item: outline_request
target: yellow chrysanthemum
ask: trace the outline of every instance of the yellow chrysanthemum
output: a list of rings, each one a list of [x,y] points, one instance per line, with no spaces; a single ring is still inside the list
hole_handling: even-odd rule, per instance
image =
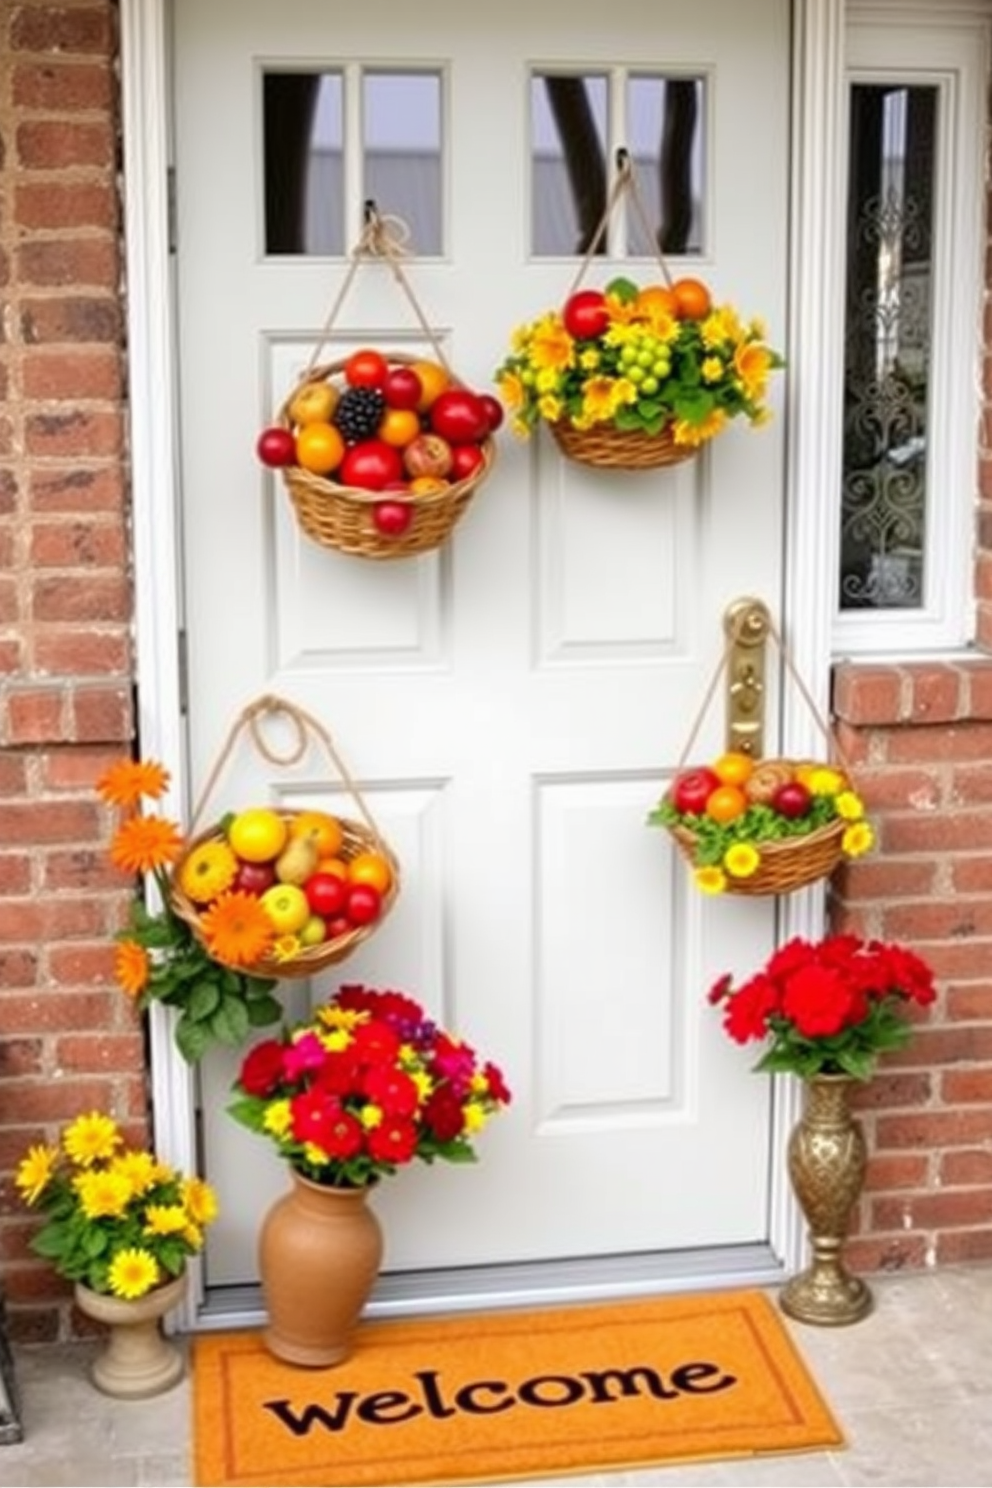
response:
[[[157,1164],[155,1158],[148,1152],[130,1150],[120,1154],[114,1159],[110,1170],[121,1174],[129,1181],[133,1194],[139,1196],[157,1183]]]
[[[183,1180],[181,1187],[181,1197],[189,1216],[199,1225],[209,1224],[217,1218],[219,1207],[216,1194],[212,1186],[198,1176],[191,1176]]]
[[[759,399],[765,392],[772,365],[772,355],[767,347],[758,343],[753,342],[739,346],[734,357],[734,367],[747,396],[752,399]]]
[[[545,395],[538,400],[538,412],[540,417],[548,422],[556,422],[561,416],[563,412],[563,404],[560,397],[551,395]]]
[[[428,1073],[422,1068],[409,1070],[410,1076],[417,1088],[419,1104],[425,1103],[435,1087],[435,1083]]]
[[[185,1208],[181,1205],[148,1205],[144,1215],[144,1231],[146,1235],[153,1236],[178,1234],[184,1230],[188,1222],[188,1218]]]
[[[276,937],[271,947],[271,953],[278,962],[287,962],[296,960],[300,954],[302,945],[298,935],[291,933],[285,933]]]
[[[93,1112],[78,1116],[63,1132],[63,1148],[72,1161],[81,1166],[88,1166],[95,1162],[110,1159],[121,1144],[121,1136],[116,1121],[102,1113]]]
[[[721,305],[714,308],[704,319],[700,328],[702,343],[708,350],[739,341],[744,334],[738,314],[731,305]]]
[[[367,1130],[372,1130],[380,1126],[383,1119],[383,1112],[380,1107],[370,1102],[365,1105],[358,1114],[359,1123]]]
[[[616,379],[603,376],[589,378],[583,389],[582,417],[585,422],[592,423],[612,419],[617,407],[622,400],[622,392]]]
[[[470,1100],[463,1106],[464,1132],[469,1135],[477,1133],[486,1124],[487,1113],[480,1103]]]
[[[316,1166],[324,1165],[330,1161],[330,1156],[325,1149],[315,1142],[309,1141],[304,1144],[304,1157],[307,1162]]]
[[[130,997],[138,997],[148,985],[151,969],[151,961],[147,950],[137,942],[132,940],[123,940],[117,944],[115,951],[114,968],[115,979],[123,991]]]
[[[207,904],[232,885],[238,871],[238,860],[228,844],[220,841],[209,841],[196,846],[183,861],[179,869],[178,880],[180,888],[195,904]]]
[[[88,1219],[93,1220],[105,1217],[117,1218],[123,1215],[134,1194],[132,1184],[126,1175],[110,1170],[97,1169],[84,1171],[78,1175],[74,1182],[81,1212]]]
[[[675,443],[696,448],[717,435],[726,425],[729,417],[722,408],[715,408],[699,423],[690,423],[683,419],[676,420],[673,425],[673,435]]]
[[[713,895],[719,894],[726,889],[727,879],[723,869],[717,866],[705,866],[694,869],[694,881],[696,885],[702,892]]]
[[[190,1221],[182,1232],[182,1238],[187,1245],[194,1251],[198,1251],[202,1249],[204,1242],[204,1236],[203,1231],[199,1225]]]
[[[549,315],[541,319],[534,329],[530,343],[530,359],[535,369],[550,368],[563,371],[574,364],[575,349],[573,340],[556,315]]]
[[[840,792],[835,799],[835,806],[838,816],[849,821],[856,821],[864,816],[864,804],[855,791],[846,790]]]
[[[760,863],[760,854],[752,843],[740,842],[732,845],[725,853],[723,859],[723,866],[726,872],[732,877],[742,879],[750,877],[755,873]]]
[[[809,788],[814,795],[835,796],[845,788],[846,782],[840,772],[829,767],[819,767],[812,772],[809,782]]]
[[[324,1004],[315,1011],[315,1020],[329,1029],[341,1029],[350,1030],[361,1024],[369,1021],[370,1015],[366,1010],[340,1007],[333,1004]]]
[[[109,855],[114,866],[129,874],[142,875],[170,866],[178,860],[183,850],[183,839],[175,823],[155,816],[133,816],[122,822],[111,843]]]
[[[59,1152],[57,1147],[38,1145],[31,1147],[16,1169],[15,1176],[15,1185],[28,1205],[33,1205],[48,1186],[58,1161]]]
[[[163,796],[170,782],[169,772],[160,764],[154,761],[140,762],[124,759],[113,764],[96,783],[97,793],[107,804],[126,809],[134,809],[139,805],[142,797],[158,800]]]
[[[215,959],[234,968],[251,967],[264,958],[271,949],[276,937],[272,921],[256,896],[239,890],[229,890],[216,899],[202,916],[201,927],[207,949]]]
[[[292,1125],[292,1117],[290,1103],[286,1098],[270,1102],[264,1112],[262,1119],[263,1129],[278,1138],[284,1138],[289,1132]]]
[[[845,855],[852,858],[860,857],[871,850],[875,842],[874,831],[866,820],[860,820],[853,823],[845,831],[842,838],[842,849]]]
[[[718,382],[725,374],[725,366],[722,360],[713,354],[703,359],[700,370],[704,382],[711,384]]]
[[[155,1287],[160,1278],[160,1269],[154,1257],[146,1249],[130,1248],[117,1253],[108,1270],[108,1285],[112,1294],[124,1299],[133,1300],[144,1295]]]
[[[506,370],[499,375],[496,380],[498,390],[502,400],[512,414],[522,408],[526,400],[526,392],[523,384],[518,374],[514,371]]]

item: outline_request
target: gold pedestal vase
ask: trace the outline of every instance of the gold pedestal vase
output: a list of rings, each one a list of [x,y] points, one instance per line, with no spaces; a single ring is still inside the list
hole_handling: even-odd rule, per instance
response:
[[[789,1177],[808,1225],[812,1256],[810,1265],[786,1284],[778,1297],[781,1310],[798,1321],[822,1325],[845,1325],[858,1321],[870,1311],[874,1301],[867,1284],[847,1271],[841,1257],[851,1214],[862,1189],[866,1164],[866,1147],[861,1123],[850,1114],[849,1096],[856,1081],[846,1075],[818,1075],[804,1081],[804,1110],[789,1138],[787,1153]]]
[[[354,1330],[377,1278],[383,1253],[383,1237],[378,1217],[368,1203],[369,1188],[338,1188],[316,1184],[291,1169],[292,1187],[271,1206],[263,1221],[259,1239],[259,1267],[263,1298],[268,1318],[262,1338],[270,1353],[290,1364],[320,1368],[340,1364],[350,1355]]]
[[[161,1322],[165,1315],[182,1301],[187,1285],[187,1273],[179,1276],[136,1299],[128,1300],[92,1291],[82,1283],[76,1283],[74,1297],[80,1311],[108,1327],[106,1343],[91,1367],[91,1380],[102,1393],[122,1399],[142,1399],[159,1394],[175,1385],[184,1373],[184,1359],[179,1347],[161,1334]]]

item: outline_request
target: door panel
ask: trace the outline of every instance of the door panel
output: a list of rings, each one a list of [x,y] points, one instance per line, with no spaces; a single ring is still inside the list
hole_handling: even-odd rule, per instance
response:
[[[695,462],[641,474],[590,471],[564,461],[545,434],[526,444],[501,430],[496,468],[442,551],[390,564],[340,556],[300,535],[278,479],[254,462],[253,441],[314,351],[347,267],[341,259],[264,255],[259,102],[265,67],[344,68],[346,88],[366,58],[382,68],[435,67],[443,76],[445,252],[404,267],[453,368],[470,385],[489,386],[513,327],[565,298],[582,261],[529,255],[530,74],[553,65],[622,79],[635,69],[706,78],[705,257],[672,261],[672,271],[698,273],[746,313],[762,313],[776,345],[785,338],[788,0],[631,3],[621,26],[584,1],[549,0],[525,17],[473,13],[440,0],[425,0],[409,13],[300,0],[174,0],[184,571],[190,665],[190,771],[195,797],[240,707],[262,691],[287,695],[323,719],[404,868],[403,891],[392,917],[352,960],[305,987],[284,984],[291,1016],[345,980],[407,988],[505,1069],[515,1102],[482,1136],[477,1167],[403,1170],[375,1198],[388,1235],[387,1270],[656,1251],[751,1242],[767,1236],[769,1083],[750,1074],[705,1004],[705,989],[722,970],[762,959],[773,935],[773,907],[758,901],[700,899],[666,838],[643,823],[683,750],[722,647],[722,610],[743,591],[779,608],[784,420],[757,431],[734,426]],[[207,1169],[223,1205],[206,1257],[209,1284],[252,1280],[259,1217],[285,1181],[278,1161],[224,1112],[237,1058],[221,1054],[206,1061],[199,1090]],[[321,360],[366,343],[431,354],[430,342],[383,265],[360,268]],[[208,814],[249,802],[312,803],[355,813],[322,760],[280,773],[244,752],[226,768]],[[586,268],[589,284],[622,270],[645,282],[661,276],[655,259],[598,258]],[[719,753],[723,743],[719,707],[701,723],[695,754]],[[353,242],[361,220],[360,189],[347,202]]]

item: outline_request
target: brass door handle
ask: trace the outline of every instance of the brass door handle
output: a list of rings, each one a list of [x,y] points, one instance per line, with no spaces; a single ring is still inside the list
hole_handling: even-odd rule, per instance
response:
[[[726,747],[728,751],[740,751],[758,760],[764,754],[764,722],[766,687],[766,644],[770,629],[770,613],[762,600],[751,597],[743,597],[729,604],[724,614],[724,627],[727,640],[726,721]]]

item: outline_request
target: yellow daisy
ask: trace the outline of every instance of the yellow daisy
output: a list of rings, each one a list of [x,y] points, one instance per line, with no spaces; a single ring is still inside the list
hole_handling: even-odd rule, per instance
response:
[[[154,1257],[144,1248],[129,1248],[118,1253],[110,1265],[108,1272],[108,1285],[112,1294],[131,1301],[144,1295],[156,1285],[160,1278],[160,1268]]]
[[[183,861],[178,872],[179,886],[186,895],[197,904],[208,904],[233,883],[238,871],[238,861],[232,849],[225,842],[209,841],[196,846]]]
[[[87,1219],[94,1220],[101,1218],[120,1218],[124,1213],[134,1193],[130,1180],[124,1174],[110,1170],[97,1169],[84,1171],[76,1177],[75,1186],[81,1211]]]
[[[188,1213],[199,1226],[213,1222],[217,1217],[219,1209],[216,1193],[210,1184],[195,1175],[183,1180],[181,1189],[182,1199]]]
[[[78,1116],[63,1132],[63,1146],[66,1153],[77,1165],[86,1167],[95,1162],[109,1159],[121,1144],[121,1137],[116,1121],[98,1111]]]
[[[859,796],[854,791],[847,790],[839,792],[835,800],[835,808],[839,817],[849,821],[856,821],[864,816],[864,806]]]
[[[730,876],[741,879],[751,877],[759,867],[760,861],[760,854],[753,844],[746,842],[740,842],[732,845],[725,853],[723,859],[723,867]]]
[[[726,875],[721,867],[713,865],[698,868],[694,869],[694,880],[696,885],[702,892],[714,895],[724,891],[727,884]]]
[[[27,1205],[33,1205],[48,1186],[58,1161],[59,1152],[57,1147],[38,1145],[31,1147],[20,1163],[15,1173],[15,1186],[19,1189]]]
[[[867,821],[861,820],[853,823],[845,831],[842,838],[842,850],[848,857],[855,858],[863,855],[870,851],[874,845],[875,839],[873,829]]]
[[[183,1205],[149,1205],[145,1211],[144,1231],[146,1235],[152,1236],[182,1233],[189,1220]]]

